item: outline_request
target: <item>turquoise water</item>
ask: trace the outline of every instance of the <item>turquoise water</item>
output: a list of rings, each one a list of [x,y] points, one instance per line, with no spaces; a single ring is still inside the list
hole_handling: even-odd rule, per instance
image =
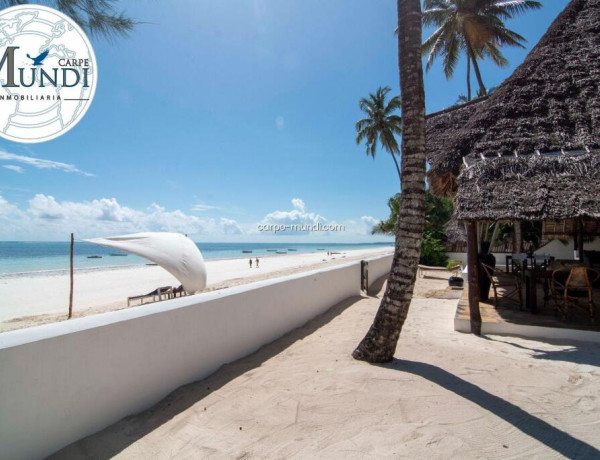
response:
[[[32,272],[51,272],[69,270],[69,242],[0,242],[0,276],[17,276],[22,273],[28,275]],[[205,260],[275,256],[280,255],[274,251],[283,252],[287,254],[307,253],[385,247],[391,247],[393,243],[344,244],[280,243],[197,243]],[[76,242],[74,246],[74,264],[75,270],[89,270],[114,266],[141,265],[149,262],[145,259],[109,248],[82,242]],[[89,258],[89,256],[99,256],[102,258]],[[121,257],[110,254],[123,254]],[[253,251],[245,254],[241,251]]]

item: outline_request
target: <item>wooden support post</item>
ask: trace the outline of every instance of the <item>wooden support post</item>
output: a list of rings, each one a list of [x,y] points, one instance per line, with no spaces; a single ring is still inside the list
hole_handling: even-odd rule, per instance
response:
[[[497,239],[501,223],[501,221],[496,221],[494,225],[494,229],[490,240],[489,254],[493,252],[493,248],[496,243],[496,239]]]
[[[584,228],[584,224],[582,219],[578,219],[578,232],[577,236],[578,240],[578,257],[580,262],[583,263],[584,261],[584,243],[583,238]]]
[[[515,245],[514,252],[517,253],[521,253],[523,250],[522,237],[521,222],[517,220],[517,221],[514,222],[514,227]]]
[[[477,224],[474,220],[467,223],[467,250],[468,256],[467,260],[468,268],[468,295],[470,316],[471,332],[479,336],[481,335],[481,316],[479,308],[479,287],[478,264]]]
[[[73,296],[73,263],[74,241],[74,235],[75,234],[71,233],[70,248],[70,284],[69,303],[69,307],[68,316],[69,320],[72,316]]]

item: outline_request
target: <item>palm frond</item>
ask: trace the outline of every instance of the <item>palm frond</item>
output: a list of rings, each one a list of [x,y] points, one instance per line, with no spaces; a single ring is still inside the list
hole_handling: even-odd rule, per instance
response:
[[[47,0],[49,1],[39,2],[55,8],[72,18],[76,22],[86,31],[95,36],[101,36],[110,40],[116,37],[127,37],[138,23],[128,16],[121,12],[117,12],[115,7],[118,0]],[[29,0],[0,0],[0,7],[3,8],[16,5],[29,3]]]

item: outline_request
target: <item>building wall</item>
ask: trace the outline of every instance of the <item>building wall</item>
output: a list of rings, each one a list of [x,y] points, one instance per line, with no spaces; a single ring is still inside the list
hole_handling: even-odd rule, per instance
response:
[[[550,241],[545,245],[539,248],[535,253],[538,254],[544,254],[553,256],[557,259],[564,260],[572,260],[575,258],[574,251],[574,242],[572,238],[563,242],[563,241],[555,239]],[[592,241],[584,242],[584,250],[589,250],[600,251],[600,238],[596,238]]]
[[[572,238],[563,242],[563,241],[556,239],[550,241],[545,245],[534,252],[538,254],[550,255],[561,260],[574,260],[574,243]],[[447,255],[450,259],[460,260],[466,267],[467,256],[467,252],[448,252]],[[589,250],[600,251],[600,238],[596,238],[592,241],[584,242],[584,250]],[[506,259],[505,258],[507,254],[503,253],[492,253],[496,258],[496,264],[504,267]]]
[[[360,294],[360,262],[310,272],[78,319],[0,334],[0,459],[30,459],[44,457],[127,416],[148,408],[180,386],[206,377],[224,364],[241,358],[298,327],[343,300]],[[390,270],[391,255],[369,260],[370,282],[374,282]]]

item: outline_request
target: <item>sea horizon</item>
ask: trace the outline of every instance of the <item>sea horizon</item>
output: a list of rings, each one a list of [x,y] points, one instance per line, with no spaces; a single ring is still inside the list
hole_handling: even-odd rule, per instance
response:
[[[61,274],[69,268],[70,242],[44,241],[0,241],[0,278],[26,276],[38,274],[43,275]],[[322,243],[292,242],[276,243],[254,242],[195,242],[202,254],[205,260],[237,259],[299,254],[303,253],[326,252],[393,246],[393,242],[343,243]],[[113,249],[85,242],[75,241],[74,248],[74,271],[89,271],[148,265],[149,260]]]

